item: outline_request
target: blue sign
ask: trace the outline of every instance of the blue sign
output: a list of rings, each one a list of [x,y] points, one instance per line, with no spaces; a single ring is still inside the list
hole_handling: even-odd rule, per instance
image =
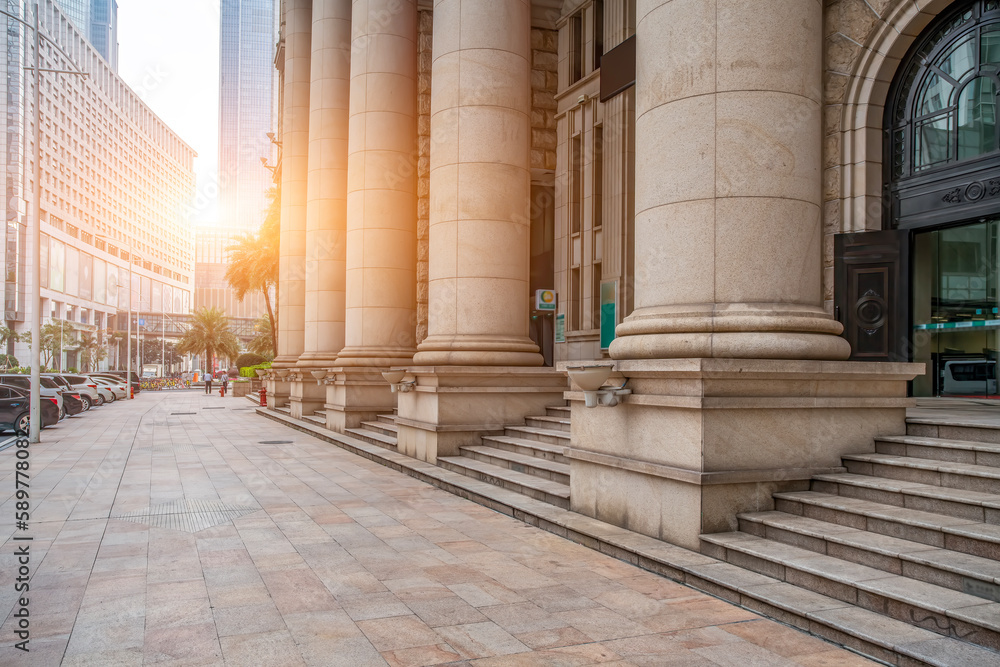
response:
[[[143,318],[139,318],[137,321],[139,326],[145,326],[145,319]]]

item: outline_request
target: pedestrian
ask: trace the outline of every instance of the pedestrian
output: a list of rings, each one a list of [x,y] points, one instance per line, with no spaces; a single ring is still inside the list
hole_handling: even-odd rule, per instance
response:
[[[229,378],[227,373],[222,376],[222,395],[224,398],[228,390]]]
[[[212,373],[205,373],[205,382],[206,394],[211,394],[212,391],[213,377]]]

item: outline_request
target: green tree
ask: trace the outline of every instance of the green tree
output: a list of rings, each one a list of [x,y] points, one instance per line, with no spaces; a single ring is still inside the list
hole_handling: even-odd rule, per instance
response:
[[[190,328],[184,335],[175,348],[182,354],[205,354],[205,371],[211,371],[214,367],[213,361],[217,356],[226,357],[231,360],[236,359],[239,353],[239,341],[230,328],[229,322],[223,311],[216,308],[203,308],[194,313]]]
[[[48,323],[42,325],[40,331],[42,364],[47,367],[52,367],[53,361],[58,357],[60,350],[74,349],[76,342],[76,330],[71,322],[53,319]],[[30,332],[28,336],[30,341]]]
[[[265,316],[261,316],[254,324],[254,335],[248,343],[247,346],[248,351],[261,356],[266,361],[272,361],[275,355],[275,344],[271,319]]]
[[[12,352],[13,344],[14,343],[26,340],[30,343],[30,332],[25,334],[20,334],[13,329],[6,326],[0,326],[0,345],[4,346],[8,353],[8,354]]]
[[[273,187],[269,192],[270,200],[266,216],[258,232],[239,236],[233,243],[226,248],[228,261],[225,277],[237,298],[241,301],[248,295],[259,292],[263,295],[271,331],[276,331],[276,315],[271,303],[271,290],[276,287],[278,278],[280,223],[280,191]],[[277,356],[277,342],[272,334],[271,346],[273,355]]]
[[[85,372],[96,370],[97,364],[107,357],[107,350],[105,346],[101,344],[96,334],[89,331],[83,331],[79,333],[77,341],[77,349],[80,355],[80,361],[81,369]]]

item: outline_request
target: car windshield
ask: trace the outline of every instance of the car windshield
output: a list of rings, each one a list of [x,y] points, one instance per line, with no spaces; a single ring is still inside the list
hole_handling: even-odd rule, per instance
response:
[[[60,388],[60,385],[55,382],[52,378],[45,377],[41,377],[40,380],[41,386],[52,389]]]

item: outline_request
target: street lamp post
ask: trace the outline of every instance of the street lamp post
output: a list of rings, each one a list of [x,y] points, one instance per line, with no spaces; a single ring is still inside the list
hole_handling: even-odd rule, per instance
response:
[[[131,281],[133,261],[132,242],[132,238],[128,236],[129,254],[129,293],[127,301],[128,305],[127,343],[126,394],[126,401],[133,398],[131,387],[132,360],[131,331],[132,318],[131,297]],[[101,238],[107,241],[111,239],[105,235],[96,235],[96,238]],[[123,286],[116,280],[116,288]],[[140,299],[141,297],[141,278],[140,280]]]

